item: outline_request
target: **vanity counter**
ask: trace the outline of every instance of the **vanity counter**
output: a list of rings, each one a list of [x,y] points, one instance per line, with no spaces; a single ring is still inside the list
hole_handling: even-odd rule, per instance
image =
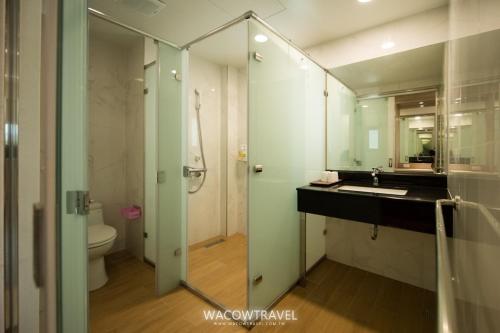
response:
[[[347,191],[339,190],[341,186],[348,185],[368,187],[373,187],[372,183],[363,179],[349,179],[331,187],[304,186],[297,189],[298,211],[355,221],[399,228],[433,234],[435,233],[435,201],[439,199],[448,199],[449,195],[446,187],[438,186],[419,185],[412,182],[401,182],[387,181],[380,184],[378,188],[407,189],[406,195],[397,195],[377,193]],[[447,209],[443,212],[447,226],[447,233],[451,235],[451,209]]]

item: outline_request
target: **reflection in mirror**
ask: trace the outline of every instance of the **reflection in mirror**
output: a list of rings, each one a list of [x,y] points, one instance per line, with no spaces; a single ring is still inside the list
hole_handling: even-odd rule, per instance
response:
[[[398,96],[396,98],[396,116],[398,120],[395,126],[400,128],[396,133],[396,142],[398,142],[396,152],[396,159],[397,163],[396,168],[415,170],[428,170],[432,169],[435,159],[436,153],[436,136],[435,132],[436,128],[435,124],[436,112],[436,94],[434,90],[430,92]]]
[[[370,171],[372,168],[382,166],[384,171],[429,171],[442,169],[440,157],[442,144],[439,126],[441,117],[438,102],[442,92],[444,43],[432,45],[330,69],[339,82],[332,76],[328,81],[327,136],[327,168],[339,170],[359,170]],[[339,86],[342,86],[343,93],[339,93]]]

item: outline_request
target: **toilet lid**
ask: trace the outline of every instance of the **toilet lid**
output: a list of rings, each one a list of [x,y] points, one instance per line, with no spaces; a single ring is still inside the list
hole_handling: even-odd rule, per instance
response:
[[[116,236],[116,229],[108,225],[100,224],[96,225],[90,225],[88,228],[88,247],[91,248],[99,246],[115,238]]]

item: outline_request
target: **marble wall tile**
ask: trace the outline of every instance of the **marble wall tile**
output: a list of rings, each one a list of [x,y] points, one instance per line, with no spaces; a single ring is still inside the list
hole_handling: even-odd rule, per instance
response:
[[[328,258],[342,263],[426,289],[435,290],[435,239],[433,235],[386,227],[379,226],[377,240],[371,240],[373,225],[352,221],[334,218],[327,218],[326,254]]]
[[[200,118],[207,169],[206,178],[202,188],[198,192],[188,195],[188,236],[189,244],[197,243],[213,237],[225,234],[225,224],[221,220],[221,188],[220,184],[221,170],[221,112],[222,67],[192,54],[190,54],[190,69],[189,78],[190,86],[188,94],[189,98],[188,129],[188,162],[191,167],[202,167],[200,147],[198,140],[194,90],[197,89],[200,93],[201,103]],[[194,189],[202,179],[196,178],[190,180],[188,185]]]
[[[127,69],[128,73],[127,84],[126,127],[125,135],[126,147],[126,198],[127,206],[136,205],[144,209],[144,163],[145,159],[144,144],[144,66],[144,42],[143,38],[138,38],[129,51]],[[144,254],[144,219],[142,215],[140,218],[135,220],[126,222],[126,249],[142,261]]]
[[[133,204],[143,206],[143,188],[144,138],[143,121],[143,64],[144,60],[143,39],[139,36],[134,46],[125,46],[102,39],[93,32],[89,39],[89,72],[88,77],[89,95],[89,186],[92,199],[102,203],[104,223],[112,226],[119,232],[111,252],[127,249],[142,260],[143,223],[142,218],[135,221],[126,221],[120,214],[120,208]]]
[[[227,117],[228,135],[227,140],[228,144],[227,149],[227,184],[228,188],[227,197],[227,232],[228,236],[236,233],[247,234],[247,185],[248,177],[247,172],[248,162],[239,160],[239,151],[242,144],[247,145],[247,114],[246,83],[247,75],[245,69],[238,69],[230,66],[226,67],[227,79],[227,84],[225,88],[227,90],[228,108]]]
[[[89,71],[88,75],[89,99],[89,177],[90,193],[93,200],[102,203],[104,223],[113,226],[118,233],[112,252],[125,249],[126,229],[125,222],[119,213],[119,209],[126,203],[126,195],[125,191],[126,185],[126,170],[125,166],[126,160],[125,122],[127,89],[125,71],[127,67],[127,58],[123,57],[124,51],[119,45],[112,44],[99,38],[95,34],[91,34],[89,40]]]

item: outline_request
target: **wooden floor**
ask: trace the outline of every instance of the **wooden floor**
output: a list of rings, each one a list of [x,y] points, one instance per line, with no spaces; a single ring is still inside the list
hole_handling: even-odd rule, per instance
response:
[[[434,332],[436,307],[434,293],[338,263],[325,260],[308,274],[306,289],[298,286],[278,303],[274,309],[288,309],[295,310],[297,321],[287,323],[283,326],[255,326],[251,332],[333,332],[337,333],[350,332]],[[110,279],[107,285],[100,289],[90,293],[90,324],[92,332],[247,332],[244,328],[236,326],[221,326],[204,320],[202,311],[214,308],[182,287],[167,295],[160,298],[154,297],[154,273],[153,268],[124,253],[107,258],[107,266]]]
[[[188,275],[187,279],[190,285],[198,289],[208,296],[229,309],[245,309],[247,302],[247,244],[246,237],[241,234],[235,234],[212,246],[206,247],[202,243],[198,246],[191,246],[188,257],[189,264]]]

